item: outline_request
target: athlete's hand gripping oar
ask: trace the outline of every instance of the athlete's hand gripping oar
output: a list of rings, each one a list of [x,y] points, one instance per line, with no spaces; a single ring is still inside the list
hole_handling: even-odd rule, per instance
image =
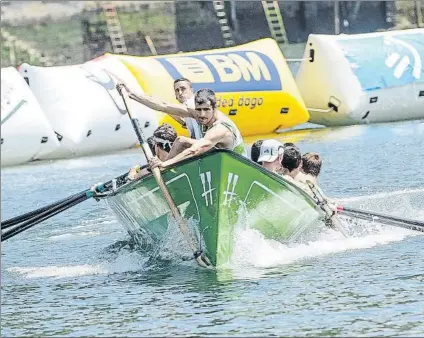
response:
[[[405,228],[417,231],[424,232],[424,221],[422,221],[405,218],[384,214],[372,211],[363,210],[342,206],[337,207],[339,213],[346,215],[346,216],[359,218],[367,220],[370,220],[384,224]]]
[[[202,251],[197,248],[190,235],[187,223],[182,217],[169,192],[163,179],[159,168],[153,168],[152,171],[153,175],[165,198],[178,225],[181,232],[190,246],[197,263],[201,266],[206,268],[212,265],[209,260]],[[148,162],[154,157],[149,146],[148,145],[140,126],[138,119],[132,116],[128,103],[129,101],[129,97],[126,88],[123,84],[118,84],[117,89],[123,99],[125,107],[141,147]]]
[[[320,208],[324,211],[327,217],[327,220],[326,225],[331,228],[338,230],[343,236],[347,237],[347,235],[343,229],[343,228],[339,220],[336,216],[336,212],[330,208],[329,203],[315,186],[313,182],[309,180],[305,181],[314,195]]]

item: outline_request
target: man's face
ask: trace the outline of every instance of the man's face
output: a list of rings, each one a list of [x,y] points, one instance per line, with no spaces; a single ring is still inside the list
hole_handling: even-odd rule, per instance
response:
[[[156,155],[161,161],[165,161],[167,159],[168,153],[160,147],[159,147],[157,143],[155,145],[155,151]]]
[[[263,162],[262,165],[263,167],[272,172],[279,172],[281,169],[281,164],[278,160],[278,157],[275,161],[271,162]]]
[[[193,89],[190,84],[186,81],[179,81],[181,82],[177,82],[174,86],[175,96],[177,100],[181,103],[184,103],[194,95],[193,90]]]
[[[281,172],[282,168],[281,162],[282,160],[283,154],[279,154],[277,158],[272,162],[264,162],[263,161],[262,166],[271,171],[276,172]],[[273,151],[280,151],[279,149],[277,150],[274,149]]]
[[[214,113],[214,109],[208,100],[206,103],[205,103],[200,104],[196,103],[195,106],[197,113],[197,120],[202,124],[208,126],[212,124],[213,123]]]

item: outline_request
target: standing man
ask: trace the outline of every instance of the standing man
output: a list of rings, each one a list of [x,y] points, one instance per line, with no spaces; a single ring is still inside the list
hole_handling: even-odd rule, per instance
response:
[[[168,155],[168,158],[173,158],[180,152],[190,147],[194,143],[193,141],[201,138],[202,136],[201,128],[197,120],[191,117],[185,117],[185,118],[171,114],[168,114],[173,118],[189,131],[190,137],[180,136],[175,140],[175,145],[171,151]],[[192,109],[195,109],[194,96],[193,88],[191,81],[185,78],[179,78],[174,81],[174,88],[175,96],[178,102]]]
[[[194,93],[191,81],[185,78],[179,78],[174,81],[174,88],[175,96],[179,103],[183,104],[190,108],[195,109],[194,97]],[[199,124],[195,119],[190,117],[182,118],[178,116],[172,116],[178,121],[182,120],[189,132],[191,139],[201,139],[201,130]]]

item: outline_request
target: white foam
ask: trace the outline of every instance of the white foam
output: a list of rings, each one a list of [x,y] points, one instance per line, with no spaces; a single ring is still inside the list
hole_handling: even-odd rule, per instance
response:
[[[7,269],[8,272],[20,274],[25,278],[31,279],[34,278],[64,278],[84,276],[95,275],[106,275],[116,273],[121,273],[131,271],[139,271],[147,259],[143,259],[137,254],[129,254],[127,255],[121,255],[117,257],[117,259],[112,262],[103,262],[96,264],[73,265],[55,266],[56,265],[40,267],[12,267]]]
[[[58,235],[56,235],[49,237],[50,242],[51,241],[58,241],[65,240],[74,239],[82,237],[90,237],[97,236],[101,234],[101,232],[91,231],[85,231],[87,232],[69,233]]]
[[[51,277],[60,278],[81,276],[90,275],[105,274],[109,272],[105,268],[98,265],[77,265],[75,266],[56,266],[34,267],[13,267],[8,269],[8,271],[20,274],[27,278],[34,278]]]
[[[371,234],[360,237],[349,237],[345,238],[341,233],[329,230],[321,234],[317,240],[295,245],[286,245],[274,240],[266,239],[259,231],[252,229],[244,229],[236,230],[235,243],[233,255],[230,264],[232,268],[238,268],[247,266],[258,267],[273,267],[292,263],[300,260],[351,250],[370,248],[396,241],[401,241],[407,236],[416,234],[408,230],[397,228],[386,228],[375,234]]]
[[[117,222],[118,221],[114,218],[106,218],[100,219],[102,218],[98,218],[94,220],[87,220],[81,221],[82,225],[78,225],[73,227],[73,229],[78,229],[92,227],[105,226],[103,225],[116,224]]]

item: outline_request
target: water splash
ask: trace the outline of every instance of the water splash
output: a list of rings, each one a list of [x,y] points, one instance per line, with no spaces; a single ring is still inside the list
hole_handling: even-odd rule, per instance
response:
[[[314,232],[309,238],[304,237],[300,243],[284,244],[277,241],[265,238],[263,234],[256,230],[250,228],[244,224],[236,229],[235,235],[234,252],[229,267],[239,272],[247,267],[256,268],[266,268],[286,265],[302,260],[345,251],[370,248],[402,240],[409,236],[418,236],[423,234],[413,231],[380,224],[379,223],[339,216],[342,225],[348,236],[344,237],[341,233],[330,229],[322,229],[318,232]],[[424,210],[415,204],[424,200],[421,195],[424,189],[412,189],[368,196],[352,197],[343,200],[351,205],[353,201],[367,209],[394,214],[393,210],[405,217],[424,218]],[[246,218],[243,222],[250,221]],[[247,274],[252,275],[251,270]]]
[[[77,265],[73,266],[55,266],[33,267],[14,267],[7,269],[8,272],[23,275],[23,277],[31,279],[32,278],[61,278],[82,276],[89,275],[106,274],[108,271],[99,265]]]
[[[150,257],[150,262],[158,260],[163,260],[171,262],[177,261],[182,262],[180,261],[186,262],[189,264],[195,264],[193,258],[193,254],[186,240],[180,230],[178,224],[174,218],[168,216],[168,228],[161,241],[155,248]],[[196,245],[201,239],[200,248],[204,248],[205,244],[198,231],[198,221],[192,218],[187,221],[190,235],[195,241]]]
[[[317,240],[293,245],[286,245],[274,240],[267,239],[259,232],[253,229],[236,230],[234,253],[230,265],[235,269],[248,266],[255,267],[273,267],[292,263],[309,258],[350,250],[370,248],[379,245],[402,240],[408,235],[412,235],[412,231],[401,229],[385,229],[376,234],[369,234],[362,237],[345,237],[340,233],[329,229],[321,234]]]
[[[40,278],[67,278],[98,275],[108,275],[118,273],[122,273],[142,270],[147,259],[136,252],[130,253],[121,253],[121,254],[117,256],[112,260],[107,260],[93,264],[71,265],[59,266],[53,265],[49,266],[31,267],[12,267],[7,269],[8,273],[20,275],[27,279]]]
[[[59,235],[55,235],[48,238],[51,241],[74,240],[82,237],[90,237],[97,236],[101,234],[101,232],[95,231],[81,231],[83,232],[73,233],[68,233]]]

